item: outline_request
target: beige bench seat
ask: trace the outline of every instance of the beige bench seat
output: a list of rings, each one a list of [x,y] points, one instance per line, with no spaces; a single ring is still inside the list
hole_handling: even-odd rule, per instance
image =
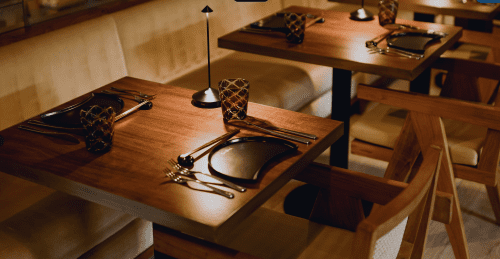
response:
[[[405,110],[382,104],[376,104],[373,108],[363,113],[359,119],[351,127],[351,137],[370,143],[390,148],[394,148],[396,140],[401,130],[405,120],[407,112]],[[486,128],[462,122],[447,119],[443,119],[443,122],[447,136],[452,163],[476,166],[479,160],[479,156],[486,134]]]

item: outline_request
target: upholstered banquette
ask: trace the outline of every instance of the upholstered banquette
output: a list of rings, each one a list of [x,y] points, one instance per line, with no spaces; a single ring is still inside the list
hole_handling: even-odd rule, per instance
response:
[[[198,90],[207,87],[207,58],[205,17],[200,11],[208,4],[214,11],[210,17],[210,34],[212,81],[214,87],[222,78],[241,77],[249,80],[252,88],[250,100],[259,103],[326,117],[330,112],[331,68],[249,54],[239,53],[217,48],[217,38],[229,32],[290,5],[300,5],[321,8],[347,8],[339,4],[323,1],[287,0],[283,1],[271,0],[264,3],[239,3],[232,0],[175,0],[171,1],[152,1],[34,37],[0,47],[0,130],[14,125],[83,94],[125,76],[129,76]],[[0,178],[0,258],[134,258],[152,245],[152,234],[151,223],[100,204],[89,202],[40,185],[29,182],[2,172]],[[363,75],[353,77],[361,81]],[[356,8],[348,5],[347,10]],[[19,134],[35,134],[25,132]]]

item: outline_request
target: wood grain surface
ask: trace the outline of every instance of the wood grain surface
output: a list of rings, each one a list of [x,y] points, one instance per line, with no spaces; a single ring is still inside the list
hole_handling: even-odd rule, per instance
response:
[[[494,18],[496,14],[500,12],[500,4],[486,5],[479,3],[475,3],[471,1],[467,1],[465,4],[460,0],[413,0],[409,1],[405,0],[399,0],[399,10],[406,10],[421,13],[438,15],[437,14],[456,16],[455,17],[470,19],[490,20]],[[360,4],[360,0],[328,0],[328,1],[341,3],[354,4]],[[364,4],[368,6],[378,6],[378,0],[365,0]],[[399,19],[395,22],[400,23]]]
[[[349,19],[349,12],[328,11],[319,9],[291,6],[283,11],[307,13],[323,16],[327,21],[308,27],[305,32],[305,36],[303,44],[295,44],[287,43],[283,33],[274,33],[265,35],[248,33],[237,31],[224,35],[218,39],[218,47],[240,51],[322,65],[345,70],[356,71],[380,75],[398,79],[413,80],[432,64],[435,60],[455,43],[462,36],[462,28],[449,25],[411,21],[400,21],[406,24],[410,24],[425,29],[445,32],[449,35],[428,46],[425,52],[425,58],[419,60],[374,53],[365,47],[365,42],[389,31],[378,25],[378,20],[366,21],[356,21]],[[379,45],[384,48],[384,43]]]
[[[0,132],[6,141],[0,149],[0,171],[7,173],[120,210],[170,228],[208,239],[213,239],[230,229],[264,202],[275,192],[304,168],[343,134],[341,122],[312,116],[253,103],[249,104],[248,112],[250,116],[265,120],[279,127],[315,134],[319,138],[309,145],[297,143],[298,152],[283,157],[269,164],[256,183],[234,181],[248,188],[244,193],[235,192],[235,199],[229,199],[212,193],[192,189],[168,180],[161,171],[167,166],[167,160],[189,151],[231,130],[235,126],[223,124],[221,109],[202,109],[191,105],[191,96],[195,91],[127,77],[95,90],[96,93],[113,86],[124,89],[134,89],[150,94],[157,94],[152,110],[142,110],[135,112],[116,123],[113,147],[106,154],[94,154],[87,151],[82,136],[79,144],[69,143],[53,137],[20,130],[15,125]],[[236,137],[259,136],[266,135],[246,125]],[[195,163],[195,170],[210,174],[206,155]],[[83,99],[85,95],[51,110],[58,110]],[[126,110],[138,103],[124,98]],[[221,189],[233,191],[221,185]]]

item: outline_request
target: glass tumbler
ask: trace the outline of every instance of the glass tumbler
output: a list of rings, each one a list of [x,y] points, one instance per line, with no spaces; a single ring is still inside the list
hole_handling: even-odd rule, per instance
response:
[[[379,11],[378,15],[379,19],[379,24],[382,26],[389,24],[394,24],[396,20],[397,13],[399,4],[398,0],[380,0],[378,5],[379,7]]]
[[[80,116],[81,122],[85,132],[85,141],[87,150],[91,152],[104,152],[108,151],[111,147],[114,133],[114,123],[116,114],[111,106],[106,108],[96,105],[92,106],[86,111],[82,109],[80,112]]]
[[[287,27],[289,31],[286,35],[287,42],[299,44],[303,42],[305,32],[306,18],[306,14],[292,13],[286,13],[284,16],[286,27]]]
[[[223,117],[224,122],[235,119],[242,120],[246,118],[247,114],[249,95],[249,83],[247,80],[240,78],[234,79],[224,79],[218,83],[219,89],[219,93],[221,101],[221,105]]]

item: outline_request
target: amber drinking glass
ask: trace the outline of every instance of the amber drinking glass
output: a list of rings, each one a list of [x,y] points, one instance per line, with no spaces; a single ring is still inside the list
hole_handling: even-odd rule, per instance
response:
[[[242,120],[246,118],[247,114],[249,95],[249,83],[247,80],[240,78],[234,79],[225,79],[219,82],[219,93],[221,101],[221,105],[223,117],[224,122],[235,119]]]
[[[389,24],[394,24],[396,20],[397,13],[399,4],[397,0],[380,0],[379,5],[379,11],[378,15],[379,19],[379,24],[382,26]]]
[[[108,151],[111,147],[114,133],[114,125],[116,113],[112,107],[106,107],[106,108],[96,105],[94,105],[86,111],[82,109],[80,112],[81,122],[86,134],[85,137],[85,141],[87,150],[91,152],[104,152]]]
[[[298,44],[303,42],[305,32],[306,18],[306,14],[292,13],[286,13],[284,16],[286,27],[287,27],[289,31],[286,35],[286,38],[288,42]]]

